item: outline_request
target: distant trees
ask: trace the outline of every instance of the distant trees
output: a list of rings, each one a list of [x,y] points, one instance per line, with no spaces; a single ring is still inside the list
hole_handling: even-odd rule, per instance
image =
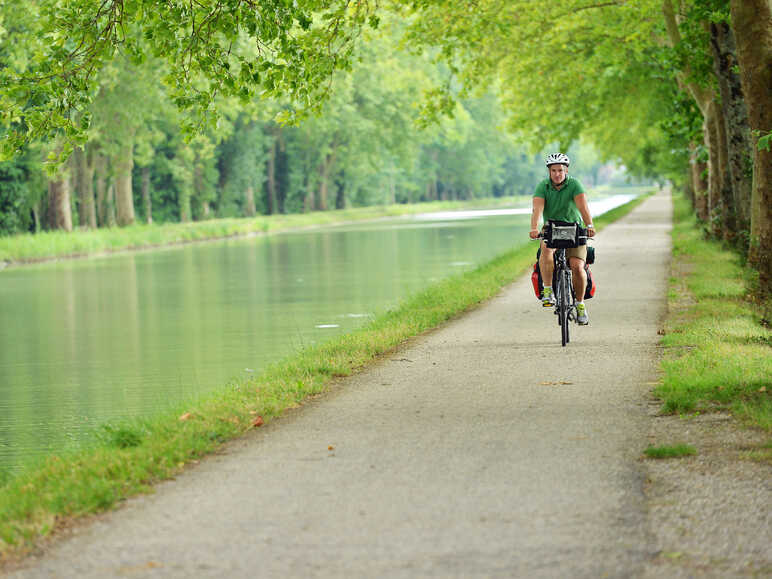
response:
[[[395,22],[368,34],[349,70],[332,74],[329,95],[318,116],[310,116],[296,126],[279,124],[273,119],[291,103],[275,99],[249,100],[218,98],[219,123],[204,126],[189,139],[181,128],[181,114],[161,80],[169,71],[165,61],[149,58],[138,64],[121,55],[106,63],[95,77],[95,86],[88,109],[79,113],[90,120],[67,163],[49,165],[57,170],[49,175],[43,170],[43,152],[35,159],[31,152],[40,146],[25,145],[26,154],[1,164],[6,170],[6,180],[0,180],[0,195],[10,198],[5,211],[28,213],[37,202],[47,211],[41,228],[90,228],[128,225],[136,221],[196,220],[216,216],[238,216],[331,209],[351,206],[442,199],[459,199],[530,192],[541,163],[500,129],[504,118],[496,98],[489,93],[462,99],[455,105],[453,117],[421,129],[416,123],[416,106],[424,92],[440,81],[443,69],[428,56],[411,54],[398,50],[399,31]],[[25,215],[4,220],[0,234],[36,228]],[[44,141],[53,158],[59,158],[60,137]]]

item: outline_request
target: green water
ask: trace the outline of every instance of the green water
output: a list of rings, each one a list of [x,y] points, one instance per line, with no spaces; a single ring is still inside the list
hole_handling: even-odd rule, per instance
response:
[[[457,214],[398,219],[263,237],[190,245],[171,249],[16,268],[0,272],[0,470],[12,469],[36,456],[79,444],[102,423],[128,416],[150,415],[190,396],[223,387],[232,378],[259,371],[263,366],[300,348],[357,327],[432,282],[485,261],[516,245],[527,243],[528,215]]]

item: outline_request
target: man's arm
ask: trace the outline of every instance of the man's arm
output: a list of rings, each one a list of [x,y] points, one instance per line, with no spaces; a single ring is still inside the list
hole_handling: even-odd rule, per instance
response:
[[[587,229],[589,238],[595,236],[595,230],[593,225],[587,197],[585,193],[582,193],[574,197],[574,201],[581,215]]]
[[[533,206],[531,218],[531,229],[529,234],[530,238],[535,239],[538,237],[539,232],[538,225],[544,209],[545,199],[541,197],[533,197]]]

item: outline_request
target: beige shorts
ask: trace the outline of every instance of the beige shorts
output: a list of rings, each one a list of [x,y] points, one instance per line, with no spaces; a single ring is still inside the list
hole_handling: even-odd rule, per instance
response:
[[[572,257],[576,257],[586,262],[587,256],[587,245],[583,245],[573,248],[569,248],[566,250],[566,254],[569,258]]]
[[[568,258],[572,257],[576,257],[582,260],[586,263],[587,257],[587,245],[584,245],[573,248],[566,248],[566,254]]]

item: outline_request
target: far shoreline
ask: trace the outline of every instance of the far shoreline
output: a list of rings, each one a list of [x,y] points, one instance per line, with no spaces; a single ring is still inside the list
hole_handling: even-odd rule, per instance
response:
[[[114,227],[94,230],[54,231],[5,237],[0,237],[0,272],[32,265],[91,258],[100,258],[129,253],[146,252],[204,242],[213,242],[234,239],[247,239],[271,234],[310,230],[327,226],[336,226],[410,216],[477,209],[506,208],[527,209],[532,196],[524,195],[514,197],[484,198],[462,201],[438,201],[410,204],[399,204],[294,214],[280,214],[243,218],[226,218],[186,223],[136,224],[123,228]],[[637,196],[651,190],[651,186],[631,186],[622,188],[601,189],[605,197],[620,195]]]

